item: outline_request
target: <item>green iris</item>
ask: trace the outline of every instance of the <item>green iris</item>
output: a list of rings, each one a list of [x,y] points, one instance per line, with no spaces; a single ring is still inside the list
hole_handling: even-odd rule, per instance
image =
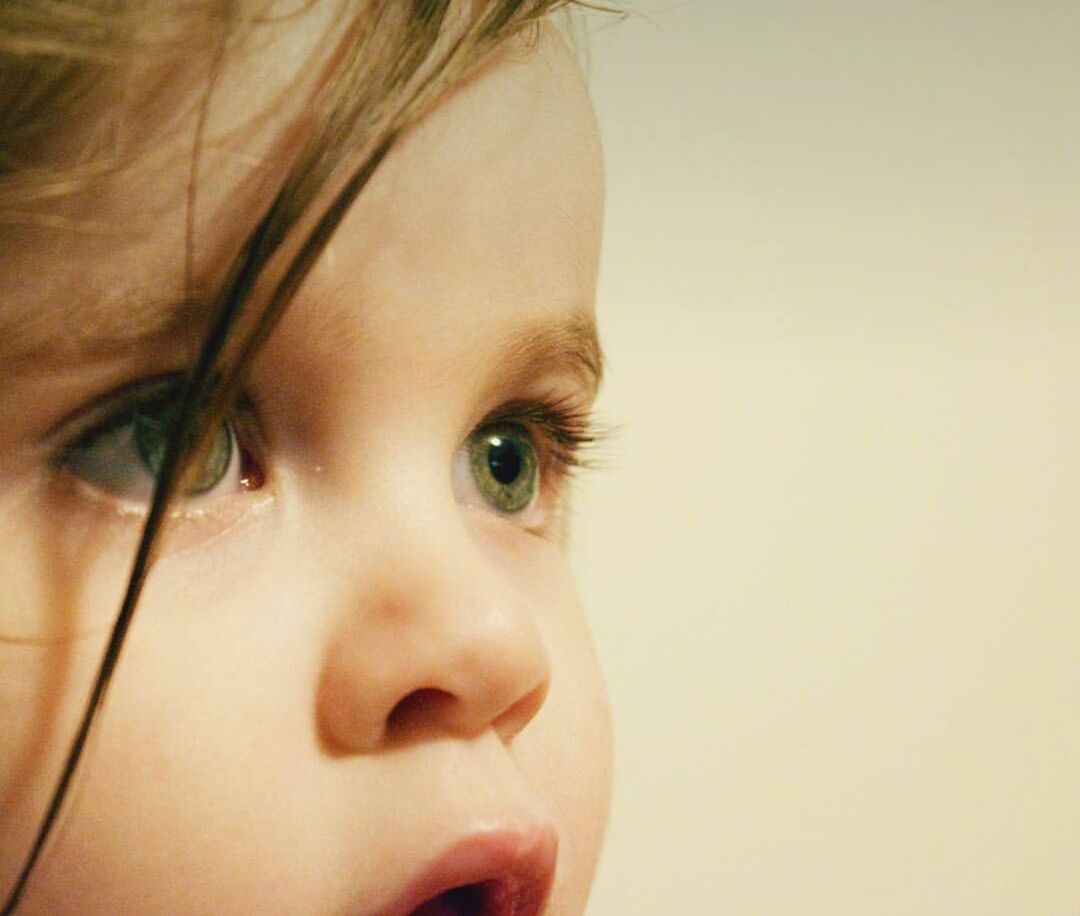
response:
[[[530,437],[522,426],[511,423],[497,423],[482,428],[473,433],[468,440],[470,464],[473,477],[482,496],[490,505],[501,513],[512,514],[520,512],[531,504],[537,492],[539,463],[537,453]]]
[[[179,413],[179,400],[174,386],[161,387],[160,383],[139,398],[80,436],[77,442],[66,451],[64,461],[70,471],[93,486],[126,499],[147,500],[163,465],[170,431]],[[187,495],[195,496],[209,492],[227,475],[235,451],[234,436],[229,426],[223,423],[214,438],[195,482],[187,491]]]
[[[132,419],[132,440],[145,469],[156,479],[162,468],[167,448],[169,432],[178,415],[178,405],[170,402],[158,413],[148,413],[141,409],[137,411]],[[188,495],[199,495],[212,490],[224,477],[230,465],[233,448],[232,435],[227,425],[222,424],[210,447],[196,480],[187,491]]]

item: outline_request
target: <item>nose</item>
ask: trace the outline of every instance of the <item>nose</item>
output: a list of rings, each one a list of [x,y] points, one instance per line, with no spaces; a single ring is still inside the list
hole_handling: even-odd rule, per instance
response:
[[[495,548],[470,536],[457,515],[392,527],[395,533],[365,551],[365,560],[347,564],[348,585],[324,659],[317,694],[317,715],[322,741],[335,753],[369,752],[388,745],[434,735],[474,736],[490,728],[508,742],[528,724],[543,705],[550,678],[550,659],[529,600],[491,553]]]

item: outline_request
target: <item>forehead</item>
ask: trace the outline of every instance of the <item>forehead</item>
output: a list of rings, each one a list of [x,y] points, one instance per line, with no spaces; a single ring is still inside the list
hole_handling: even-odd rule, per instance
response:
[[[169,332],[199,311],[198,291],[210,289],[276,189],[289,154],[305,134],[303,69],[333,29],[321,18],[304,16],[303,25],[270,35],[231,58],[215,89],[198,172],[193,224],[187,226],[193,122],[167,133],[149,158],[65,201],[62,217],[87,224],[81,229],[34,226],[17,228],[1,259],[0,341],[30,348],[65,324],[62,346],[77,350],[109,340],[122,347],[133,337]],[[324,264],[325,278],[331,285],[363,264],[377,287],[406,272],[415,283],[415,296],[435,299],[466,272],[497,271],[506,289],[488,291],[497,299],[511,299],[525,287],[589,285],[600,224],[600,161],[593,115],[576,65],[560,40],[547,31],[537,44],[512,44],[402,138],[336,236]],[[188,232],[194,241],[192,278],[185,276],[185,240]],[[133,127],[151,136],[160,125],[147,122]],[[559,298],[586,292],[561,289]]]
[[[551,37],[537,48],[511,48],[469,84],[459,89],[409,134],[385,164],[341,228],[331,248],[331,260],[339,272],[349,270],[341,251],[367,252],[365,266],[373,286],[386,291],[385,302],[395,299],[391,288],[407,276],[413,300],[443,312],[448,323],[467,320],[466,311],[481,322],[500,306],[541,310],[575,301],[591,303],[602,214],[602,179],[599,146],[591,108],[578,71],[567,49]],[[487,303],[457,302],[458,307],[437,308],[475,290],[480,276]]]

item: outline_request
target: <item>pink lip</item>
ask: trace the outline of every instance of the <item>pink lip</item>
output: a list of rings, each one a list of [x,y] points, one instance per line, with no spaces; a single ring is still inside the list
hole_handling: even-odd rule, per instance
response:
[[[539,916],[545,906],[553,882],[557,853],[557,836],[550,827],[540,827],[527,831],[487,831],[470,836],[452,846],[432,862],[410,885],[397,903],[380,916]]]

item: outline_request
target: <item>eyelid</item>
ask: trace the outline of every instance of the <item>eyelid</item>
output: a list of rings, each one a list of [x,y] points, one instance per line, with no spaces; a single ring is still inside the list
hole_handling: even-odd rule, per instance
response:
[[[94,438],[132,422],[142,409],[156,402],[160,403],[179,396],[185,377],[180,371],[141,379],[124,385],[78,409],[59,425],[53,435],[60,441],[48,447],[54,472],[67,472],[77,451]],[[225,418],[238,460],[248,463],[240,468],[245,487],[256,481],[255,489],[261,488],[265,479],[265,468],[255,453],[262,454],[266,449],[254,401],[245,392],[241,392],[234,407]]]
[[[502,422],[520,424],[528,431],[541,451],[542,468],[554,467],[556,471],[564,474],[576,468],[593,466],[593,461],[584,457],[583,452],[590,451],[603,441],[607,433],[594,422],[591,399],[575,394],[556,397],[532,399],[518,399],[504,403],[491,412],[477,425],[477,429]]]
[[[182,372],[171,372],[128,382],[78,407],[57,423],[46,433],[46,439],[60,445],[54,450],[56,462],[62,464],[66,452],[77,445],[79,441],[110,422],[119,420],[125,411],[134,409],[141,403],[145,403],[157,391],[166,392],[170,386],[180,386],[184,377]]]

